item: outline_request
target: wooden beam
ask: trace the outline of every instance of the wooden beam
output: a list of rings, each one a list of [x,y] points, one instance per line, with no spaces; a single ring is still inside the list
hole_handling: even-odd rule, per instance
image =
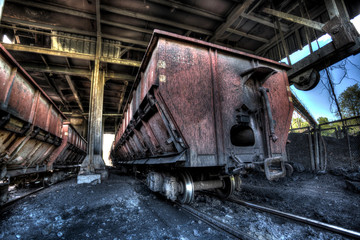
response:
[[[141,63],[141,62],[133,60],[121,59],[114,58],[100,57],[100,61],[103,62],[115,64],[130,66],[136,67],[140,67]]]
[[[84,110],[78,93],[69,75],[65,75],[65,77],[70,88],[80,109],[81,109],[81,112],[84,112]]]
[[[69,108],[68,104],[65,97],[61,91],[58,86],[54,81],[53,79],[47,77],[45,73],[43,73],[43,77],[50,87],[50,88],[54,89],[56,94],[57,94],[60,99],[61,104],[68,110],[70,109],[71,111],[71,108]]]
[[[51,11],[65,14],[80,17],[89,19],[94,20],[96,19],[95,14],[88,13],[77,10],[71,9],[63,5],[47,4],[32,1],[14,0],[6,0],[6,2],[14,3],[19,4],[30,7],[38,8]]]
[[[181,3],[182,2],[175,1],[169,0],[171,1],[165,0],[148,0],[151,2],[157,3],[163,5],[186,12],[196,15],[211,19],[223,22],[225,19],[221,16],[215,14],[196,7]]]
[[[289,21],[302,25],[316,29],[316,30],[324,32],[322,29],[322,28],[325,24],[318,22],[314,21],[304,18],[294,15],[282,12],[272,9],[268,8],[264,8],[263,11],[263,12],[277,17],[282,18]]]
[[[109,39],[116,40],[129,43],[135,44],[147,47],[148,46],[148,42],[139,40],[131,39],[123,37],[120,37],[108,34],[102,34],[102,37],[105,38]]]
[[[226,21],[219,26],[216,30],[214,34],[210,39],[211,42],[213,42],[223,34],[239,17],[242,14],[246,11],[253,2],[255,0],[247,0],[242,4],[238,4],[235,8],[235,9],[231,11],[231,12],[226,19]]]
[[[266,51],[271,48],[277,43],[277,39],[275,35],[270,41],[270,43],[269,44],[265,44],[263,45],[255,51],[255,54],[258,55],[263,56]],[[304,26],[301,25],[297,25],[293,26],[291,31],[288,32],[284,35],[285,39],[291,35],[294,34],[294,31],[298,30]],[[319,16],[325,12],[326,10],[327,9],[319,8],[312,13],[311,14],[312,17],[315,18]]]
[[[105,11],[121,15],[138,19],[140,19],[157,23],[163,24],[182,29],[189,30],[206,35],[212,35],[212,32],[201,28],[189,25],[171,21],[163,18],[154,17],[149,15],[144,14],[130,11],[105,5],[101,5],[101,9]]]
[[[73,53],[67,52],[49,49],[47,48],[36,47],[32,46],[15,44],[10,44],[2,43],[2,44],[7,50],[18,51],[28,52],[32,53],[43,54],[62,57],[66,57],[80,59],[94,61],[95,59],[95,54]],[[138,67],[140,66],[141,62],[133,60],[123,59],[118,59],[103,57],[101,57],[101,61],[103,62],[116,64],[129,66]]]
[[[130,30],[144,33],[148,34],[152,34],[153,31],[149,29],[139,28],[141,27],[132,26],[127,24],[112,22],[114,21],[101,20],[101,23],[107,25],[116,27]]]
[[[7,17],[3,17],[2,22],[6,22],[10,24],[14,24],[29,27],[38,28],[46,30],[51,30],[64,32],[71,33],[79,34],[83,35],[96,37],[96,33],[94,32],[70,28],[58,26],[48,25],[50,24],[36,23]],[[103,38],[105,38],[113,40],[117,40],[128,43],[140,45],[146,47],[148,44],[148,42],[132,39],[123,37],[119,37],[114,35],[108,34],[102,34]],[[145,51],[145,49],[138,49],[140,48],[131,47],[132,50],[141,51]],[[120,46],[123,47],[128,47],[126,46]]]
[[[280,22],[278,18],[277,19],[277,16],[275,20],[278,28],[278,30],[280,37],[282,43],[286,58],[287,58],[289,66],[290,64],[291,66],[291,61],[289,55],[288,47],[286,42],[282,31],[281,30]]]
[[[229,28],[225,31],[241,36],[251,39],[262,42],[267,43],[269,43],[269,40],[264,38],[260,37],[250,34],[245,33],[234,29]]]
[[[126,86],[124,90],[122,91],[120,96],[118,108],[117,112],[120,113],[121,108],[125,97],[126,87],[127,89],[127,83]]]
[[[78,76],[82,77],[91,78],[91,71],[87,70],[88,69],[71,68],[55,66],[39,66],[39,64],[33,63],[27,63],[23,62],[19,64],[25,69],[25,70],[33,72],[40,72],[51,73],[67,75],[74,76]],[[115,73],[113,72],[109,72],[105,75],[106,79],[120,80],[132,82],[135,78],[136,77],[128,74]]]
[[[170,1],[164,0],[150,0],[150,2],[154,2],[160,4],[187,12],[200,16],[223,22],[226,20],[222,17],[195,7],[177,2]],[[234,29],[229,28],[225,31],[233,33],[237,35],[262,42],[268,43],[269,41],[270,40],[266,39],[242,32]],[[262,19],[258,17],[244,13],[241,16],[248,19],[259,23],[259,22],[271,27],[276,28],[276,26],[268,20],[268,21]],[[289,28],[286,24],[282,24],[283,30],[288,32]]]
[[[8,50],[16,51],[20,51],[34,53],[50,55],[54,56],[67,57],[80,59],[87,60],[94,60],[94,58],[95,58],[93,54],[75,53],[66,52],[62,51],[54,50],[47,48],[38,47],[26,45],[14,44],[10,44],[2,43],[3,46]]]
[[[80,117],[87,116],[90,114],[88,113],[80,113],[82,114],[71,112],[63,112],[64,115],[71,117]],[[103,113],[102,116],[105,117],[122,117],[122,114],[116,113]]]
[[[123,74],[111,72],[107,72],[105,77],[108,79],[117,80],[125,80],[129,82],[133,82],[135,80],[135,76],[134,76],[127,74]]]
[[[268,18],[260,15],[258,15],[254,13],[249,14],[245,13],[241,14],[241,16],[245,18],[263,25],[273,28],[277,29],[276,25]],[[279,23],[281,24],[281,28],[284,32],[288,32],[289,30],[289,26],[283,23]]]
[[[252,54],[255,54],[254,51],[248,50],[249,49],[240,48],[235,46],[231,46],[226,44],[225,43],[216,41],[215,44],[229,48],[230,48],[240,51]]]
[[[7,23],[20,25],[28,27],[39,28],[46,30],[52,30],[61,31],[65,32],[78,34],[90,36],[96,36],[96,33],[91,31],[86,31],[78,29],[71,28],[58,26],[51,25],[37,22],[32,22],[30,21],[17,19],[9,17],[3,17],[2,21],[0,22],[7,22]]]

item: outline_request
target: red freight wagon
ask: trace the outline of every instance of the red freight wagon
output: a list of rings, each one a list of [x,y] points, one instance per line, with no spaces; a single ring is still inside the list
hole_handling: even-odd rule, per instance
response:
[[[136,84],[124,113],[122,122],[117,131],[111,154],[111,158],[116,166],[130,166],[145,167],[148,172],[148,184],[151,189],[162,193],[172,200],[177,199],[185,203],[192,200],[194,191],[202,189],[215,188],[225,196],[229,195],[240,181],[236,181],[239,172],[249,169],[263,169],[269,180],[285,176],[286,151],[285,147],[293,110],[292,100],[286,73],[288,66],[274,61],[206,42],[166,32],[155,30],[136,79]]]
[[[66,118],[41,88],[36,83],[31,77],[0,44],[0,186],[1,190],[0,195],[0,203],[5,202],[10,178],[21,176],[25,176],[35,173],[44,173],[59,168],[67,168],[70,170],[78,168],[86,153],[86,148],[87,142],[75,130],[72,126],[67,123],[63,124]]]

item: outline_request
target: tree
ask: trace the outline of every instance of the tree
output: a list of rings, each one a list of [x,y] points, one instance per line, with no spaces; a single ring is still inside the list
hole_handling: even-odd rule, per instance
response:
[[[318,124],[322,124],[330,122],[329,121],[327,117],[319,117],[318,119],[317,117]]]
[[[345,91],[340,94],[339,100],[341,111],[345,117],[349,117],[360,116],[360,88],[357,82],[356,84],[348,87]]]
[[[297,117],[296,118],[292,118],[292,120],[291,127],[294,128],[301,128],[310,126],[310,124],[302,119],[303,118]]]

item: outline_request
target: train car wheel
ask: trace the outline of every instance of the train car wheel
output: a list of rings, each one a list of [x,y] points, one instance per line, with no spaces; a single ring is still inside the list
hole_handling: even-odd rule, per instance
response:
[[[231,176],[225,177],[223,179],[224,183],[224,186],[225,187],[216,189],[217,194],[222,198],[227,198],[232,195],[236,186],[235,178],[232,174]]]
[[[194,197],[194,186],[193,181],[191,175],[187,172],[182,172],[184,173],[180,173],[179,179],[180,185],[180,193],[177,198],[179,202],[183,204],[187,204],[193,201]]]

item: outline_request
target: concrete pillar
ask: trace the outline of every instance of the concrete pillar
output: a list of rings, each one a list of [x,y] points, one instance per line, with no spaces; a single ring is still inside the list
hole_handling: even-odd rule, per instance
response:
[[[85,183],[87,178],[92,180],[93,182],[94,178],[93,177],[89,177],[89,175],[99,175],[102,180],[106,179],[108,174],[106,168],[102,155],[103,121],[103,99],[105,80],[105,73],[101,71],[97,74],[95,70],[93,72],[93,76],[91,80],[91,90],[89,111],[88,132],[88,154],[82,164],[80,173],[78,179],[78,183]],[[79,181],[79,178],[83,180]]]

